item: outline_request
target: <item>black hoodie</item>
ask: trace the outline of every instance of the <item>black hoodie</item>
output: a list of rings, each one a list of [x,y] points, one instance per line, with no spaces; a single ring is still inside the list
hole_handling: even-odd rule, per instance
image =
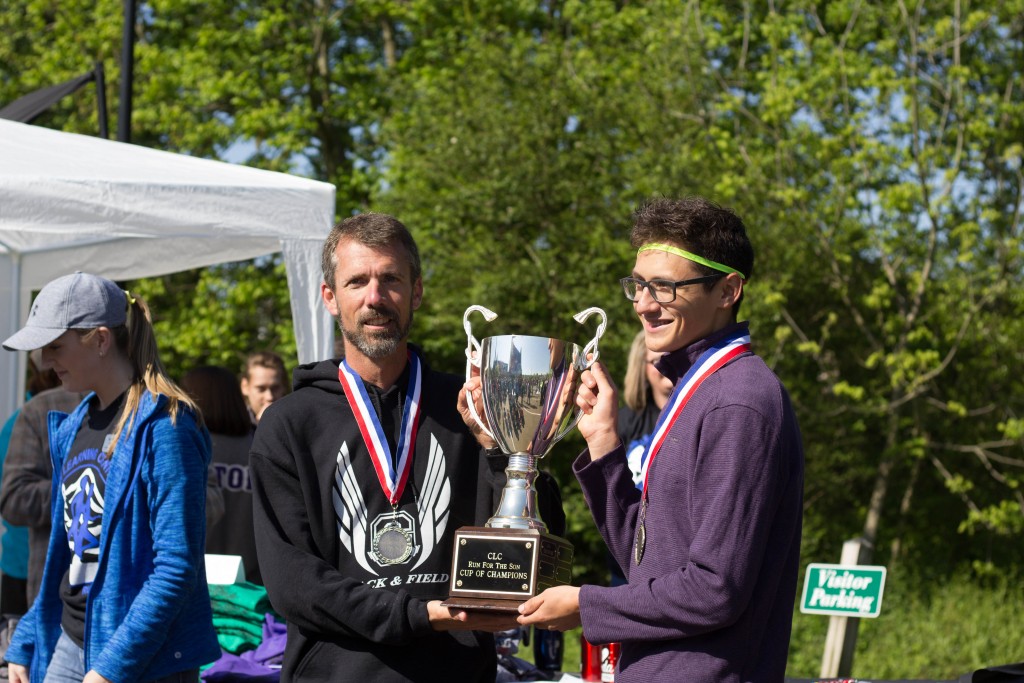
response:
[[[382,489],[338,376],[338,359],[299,367],[294,374],[294,392],[271,405],[261,418],[250,455],[253,488],[255,532],[261,571],[272,605],[289,623],[281,681],[360,681],[365,682],[494,681],[496,659],[492,635],[479,632],[435,632],[428,622],[426,601],[447,598],[454,531],[461,526],[481,526],[495,511],[505,479],[506,456],[486,456],[463,422],[456,408],[462,378],[430,371],[423,362],[421,413],[410,477],[397,507],[401,524],[413,537],[413,551],[406,561],[397,564],[379,563],[371,543],[375,532],[394,512]],[[544,474],[537,479],[542,514],[552,533],[563,534],[565,520],[554,480]],[[408,368],[396,384],[403,405]],[[380,398],[367,386],[380,419]]]

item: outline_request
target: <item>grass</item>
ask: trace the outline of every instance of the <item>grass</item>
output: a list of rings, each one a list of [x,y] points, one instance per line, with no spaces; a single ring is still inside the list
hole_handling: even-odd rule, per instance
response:
[[[877,619],[860,619],[852,676],[861,679],[914,679],[949,680],[982,668],[1024,661],[1024,583],[1014,577],[980,579],[966,572],[949,579],[924,581],[892,570],[887,577],[881,613]],[[819,675],[829,616],[803,615],[798,609],[794,611],[793,631],[786,675],[793,678],[815,678]],[[562,671],[580,672],[580,628],[565,633]],[[517,656],[533,663],[532,642],[529,646],[521,645]]]
[[[924,582],[892,571],[887,578],[881,613],[877,619],[861,619],[851,676],[867,679],[953,679],[981,668],[1024,661],[1024,585],[1010,577],[982,580],[965,573],[947,580]],[[797,678],[813,678],[819,674],[829,617],[803,614],[796,611],[786,676]]]

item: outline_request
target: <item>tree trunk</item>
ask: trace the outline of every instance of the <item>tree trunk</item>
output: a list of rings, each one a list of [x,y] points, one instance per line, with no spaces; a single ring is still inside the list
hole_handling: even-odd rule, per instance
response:
[[[389,68],[394,68],[397,64],[397,50],[393,27],[390,18],[385,17],[380,20],[382,34],[383,50],[385,61],[385,65]]]
[[[865,563],[871,563],[875,549],[884,507],[884,503],[891,475],[896,463],[895,443],[898,430],[898,421],[897,416],[894,412],[890,417],[883,458],[879,463],[861,537],[866,541]]]
[[[899,529],[891,544],[891,562],[894,563],[899,560],[902,550],[902,537],[906,524],[906,518],[910,511],[914,490],[920,469],[921,460],[915,460],[911,472],[909,480],[900,503],[899,514]]]

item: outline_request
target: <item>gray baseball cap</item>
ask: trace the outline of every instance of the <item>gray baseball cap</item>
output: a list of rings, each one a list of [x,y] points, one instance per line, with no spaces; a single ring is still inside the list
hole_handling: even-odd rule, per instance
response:
[[[113,282],[104,278],[79,271],[52,281],[43,287],[35,299],[24,327],[3,342],[3,347],[8,350],[30,351],[48,345],[70,329],[90,329],[102,326],[115,327],[125,324],[127,315],[127,297],[124,291]]]

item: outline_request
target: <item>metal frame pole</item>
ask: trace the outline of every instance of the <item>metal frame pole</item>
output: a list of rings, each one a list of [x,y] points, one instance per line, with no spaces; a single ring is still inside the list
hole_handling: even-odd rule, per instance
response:
[[[104,67],[102,61],[96,61],[94,67],[94,79],[96,87],[99,130],[99,135],[104,139],[109,139],[108,116]]]
[[[131,142],[132,91],[134,68],[134,56],[136,9],[136,0],[124,0],[124,18],[121,69],[121,76],[117,140],[123,142]]]

